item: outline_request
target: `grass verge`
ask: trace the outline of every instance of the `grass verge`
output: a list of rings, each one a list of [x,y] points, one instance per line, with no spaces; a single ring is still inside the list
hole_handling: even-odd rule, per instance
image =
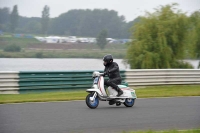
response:
[[[142,98],[157,97],[168,97],[185,96],[200,96],[200,85],[176,85],[172,86],[160,86],[150,87],[138,89],[136,89],[136,94],[137,92],[138,97]]]
[[[69,44],[71,43],[61,44],[52,43],[52,44],[43,43],[33,38],[25,38],[5,37],[0,37],[0,58],[102,58],[105,54],[112,53],[115,58],[124,58],[126,54],[127,46],[126,44],[108,44],[106,45],[104,50],[100,50],[98,46],[95,44],[91,44],[87,43],[85,44],[77,43]],[[5,52],[3,49],[11,45],[14,45],[21,48],[21,52]]]
[[[126,49],[118,51],[114,50],[86,50],[88,49],[83,50],[77,49],[73,49],[75,50],[24,50],[26,51],[22,50],[21,52],[5,52],[1,50],[0,51],[0,58],[102,58],[105,54],[112,53],[112,55],[116,58],[124,58],[126,53]]]
[[[60,92],[53,92],[45,93],[25,94],[21,94],[17,95],[9,94],[0,95],[0,104],[9,103],[14,103],[33,102],[39,102],[58,101],[63,101],[80,100],[84,100],[87,94],[88,93],[84,91],[86,90],[76,90],[78,91]],[[145,98],[164,97],[168,97],[187,96],[200,96],[200,85],[189,85],[185,86],[183,85],[180,85],[176,86],[166,86],[148,87],[144,88],[136,89],[136,93],[138,98]]]

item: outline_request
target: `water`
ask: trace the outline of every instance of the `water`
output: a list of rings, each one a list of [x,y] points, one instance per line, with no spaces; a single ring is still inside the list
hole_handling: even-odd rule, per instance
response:
[[[198,69],[198,68],[200,61],[200,60],[183,60],[191,64],[194,68],[194,69]]]
[[[40,70],[47,71],[52,71],[56,70],[59,71],[78,70],[103,70],[104,68],[102,59],[88,59],[70,58],[62,59],[58,58],[54,59],[44,59],[26,58],[0,58],[0,71],[42,71]],[[129,66],[124,64],[122,59],[115,59],[114,62],[117,62],[120,68],[120,70],[124,70],[129,68]]]
[[[0,71],[61,71],[80,70],[103,70],[104,68],[102,59],[89,59],[71,58],[65,58],[59,59],[61,58],[51,59],[44,59],[26,58],[0,58]],[[122,59],[115,59],[114,62],[117,62],[120,68],[120,70],[130,69],[129,65],[124,64]],[[184,60],[192,64],[194,66],[195,70],[198,66],[199,61],[197,60]]]

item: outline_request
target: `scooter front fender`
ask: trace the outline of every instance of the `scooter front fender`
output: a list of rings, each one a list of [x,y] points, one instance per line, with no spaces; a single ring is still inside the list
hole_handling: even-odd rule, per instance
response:
[[[100,90],[98,89],[87,89],[86,92],[96,92],[101,96],[103,96]]]

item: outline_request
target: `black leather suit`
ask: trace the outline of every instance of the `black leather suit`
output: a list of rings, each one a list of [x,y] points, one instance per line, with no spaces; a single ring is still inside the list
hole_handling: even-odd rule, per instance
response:
[[[113,63],[109,63],[106,67],[105,65],[104,73],[108,73],[107,74],[109,78],[109,80],[104,79],[106,80],[104,80],[104,85],[113,87],[116,91],[118,87],[117,85],[121,84],[121,78],[118,64],[115,62],[111,62]]]

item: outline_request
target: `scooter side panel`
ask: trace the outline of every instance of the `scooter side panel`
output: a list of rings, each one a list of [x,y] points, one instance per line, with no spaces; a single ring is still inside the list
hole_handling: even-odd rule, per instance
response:
[[[123,93],[120,97],[136,98],[137,98],[135,91],[135,90],[132,89],[128,87],[124,88],[122,88],[120,89],[124,92]],[[110,97],[114,97],[118,94],[116,90],[111,87],[108,87],[108,90]],[[117,98],[119,98],[118,96]]]
[[[112,97],[117,95],[118,94],[116,90],[111,87],[108,87],[109,96]],[[123,95],[122,94],[122,96],[123,96]]]
[[[127,88],[123,88],[121,89],[124,93],[124,95],[135,99],[136,98],[137,98],[135,91],[135,90]]]

